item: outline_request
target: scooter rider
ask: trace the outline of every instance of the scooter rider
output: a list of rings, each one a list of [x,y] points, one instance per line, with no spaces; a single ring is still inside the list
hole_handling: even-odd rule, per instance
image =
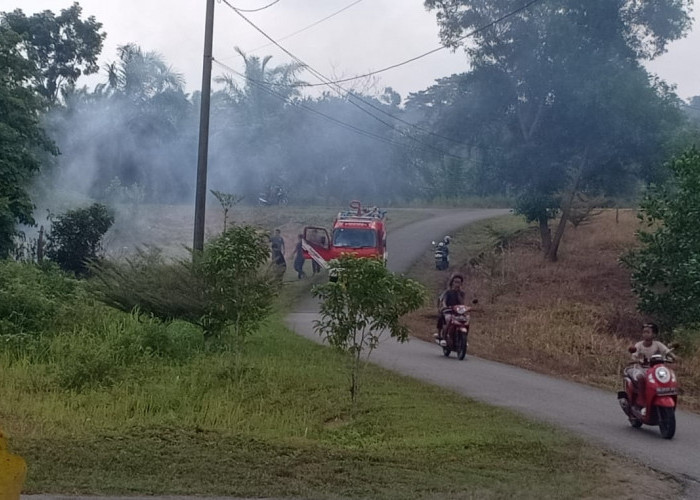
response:
[[[465,293],[462,288],[464,281],[462,274],[454,274],[450,279],[448,289],[441,294],[439,301],[439,315],[437,323],[437,333],[433,336],[439,339],[441,344],[446,341],[442,338],[442,334],[443,328],[446,322],[445,311],[455,305],[465,305]]]
[[[633,364],[625,368],[625,373],[633,382],[635,386],[635,391],[639,394],[643,387],[645,372],[644,366],[653,355],[662,355],[675,361],[675,356],[672,354],[670,349],[662,343],[654,339],[660,330],[655,323],[644,323],[642,331],[642,341],[636,343],[633,350],[632,357]]]

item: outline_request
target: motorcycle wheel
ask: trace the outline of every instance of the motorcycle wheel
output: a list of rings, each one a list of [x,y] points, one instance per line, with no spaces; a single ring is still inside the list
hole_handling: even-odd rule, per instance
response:
[[[665,439],[670,439],[674,437],[676,425],[675,418],[675,408],[667,407],[659,407],[656,406],[658,418],[661,436]]]
[[[457,356],[459,360],[463,360],[465,358],[467,350],[467,344],[466,335],[461,334],[457,336],[456,343],[456,348]]]

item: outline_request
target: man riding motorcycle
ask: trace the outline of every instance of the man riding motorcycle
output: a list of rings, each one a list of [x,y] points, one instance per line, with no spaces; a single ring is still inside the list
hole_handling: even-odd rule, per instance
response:
[[[451,307],[455,305],[465,305],[465,293],[462,288],[464,281],[463,275],[456,274],[451,277],[449,282],[449,286],[447,290],[441,294],[439,301],[439,315],[437,323],[437,333],[433,335],[440,341],[440,345],[444,345],[445,341],[442,336],[443,334],[443,329],[446,322],[445,314],[445,310],[450,310]]]

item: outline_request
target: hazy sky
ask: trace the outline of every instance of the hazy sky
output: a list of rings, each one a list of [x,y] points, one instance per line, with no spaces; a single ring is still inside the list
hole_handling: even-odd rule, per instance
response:
[[[247,17],[288,50],[318,71],[331,78],[347,77],[386,67],[422,54],[439,46],[438,30],[434,15],[426,11],[421,0],[280,0],[276,4],[260,12],[244,13]],[[171,66],[186,77],[188,91],[200,89],[205,8],[206,0],[80,0],[85,15],[94,15],[108,33],[101,59],[102,64],[115,60],[117,45],[134,42],[146,50],[159,52]],[[238,46],[245,52],[261,56],[272,55],[272,65],[287,63],[291,59],[251,27],[224,3],[217,0],[215,10],[214,57],[240,71],[243,63],[233,48]],[[380,74],[376,83],[377,90],[390,85],[404,97],[410,92],[424,89],[438,78],[467,70],[467,60],[462,52],[453,53],[445,49],[404,66]],[[685,98],[700,94],[700,27],[685,39],[672,44],[668,53],[649,64],[649,68],[667,81],[677,85],[679,95]],[[47,9],[57,12],[71,5],[72,0],[0,0],[0,12],[22,8],[28,14]],[[270,4],[273,0],[227,0],[240,9],[254,9]],[[344,8],[349,7],[341,13],[289,38],[283,38]],[[310,83],[318,82],[312,75],[302,73],[301,78]],[[225,71],[214,65],[214,76]]]

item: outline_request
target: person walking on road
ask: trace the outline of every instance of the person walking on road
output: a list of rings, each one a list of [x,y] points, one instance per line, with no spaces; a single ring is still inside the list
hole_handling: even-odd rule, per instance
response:
[[[294,261],[294,268],[298,275],[298,279],[303,279],[306,275],[303,269],[304,263],[305,261],[303,253],[303,235],[299,233],[297,244],[292,254]]]

